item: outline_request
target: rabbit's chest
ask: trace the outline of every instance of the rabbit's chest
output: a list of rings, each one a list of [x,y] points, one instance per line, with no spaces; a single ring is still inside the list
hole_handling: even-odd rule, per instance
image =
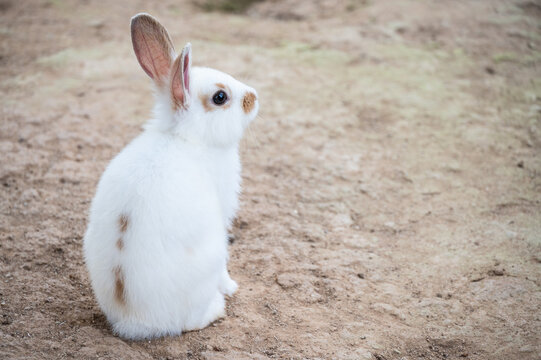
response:
[[[233,150],[215,157],[212,163],[211,176],[213,179],[219,199],[221,210],[224,221],[226,227],[229,227],[230,223],[235,215],[238,207],[238,196],[240,191],[241,179],[240,173],[241,169],[240,160],[236,149]]]

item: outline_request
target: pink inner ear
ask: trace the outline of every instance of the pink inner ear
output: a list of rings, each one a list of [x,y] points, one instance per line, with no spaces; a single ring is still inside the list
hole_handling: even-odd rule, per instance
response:
[[[187,53],[184,58],[183,78],[184,80],[184,87],[189,94],[189,83],[190,79],[189,78],[189,57]]]
[[[185,99],[183,90],[182,85],[183,85],[180,72],[181,71],[181,67],[179,63],[181,58],[179,56],[175,61],[173,66],[174,72],[172,78],[172,93],[174,102],[177,107],[182,107]]]
[[[132,43],[137,58],[144,71],[159,85],[163,85],[163,81],[169,74],[172,60],[171,55],[173,47],[166,31],[156,20],[148,16],[142,15],[132,19],[131,29]]]

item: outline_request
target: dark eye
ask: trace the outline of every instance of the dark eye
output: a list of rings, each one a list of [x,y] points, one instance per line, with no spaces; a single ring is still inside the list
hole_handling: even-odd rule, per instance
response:
[[[226,102],[228,98],[226,93],[222,90],[218,90],[213,96],[213,102],[217,105],[222,105]]]

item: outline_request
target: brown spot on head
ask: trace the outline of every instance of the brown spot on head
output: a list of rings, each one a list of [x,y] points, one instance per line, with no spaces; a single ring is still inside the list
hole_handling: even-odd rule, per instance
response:
[[[128,226],[129,220],[127,216],[123,214],[124,215],[120,215],[118,222],[120,230],[122,233],[126,232]]]
[[[118,249],[119,250],[123,250],[124,244],[123,240],[124,239],[120,238],[116,241],[116,246]]]
[[[251,112],[255,104],[256,98],[255,94],[251,93],[253,92],[247,92],[243,99],[242,106],[242,107],[245,113],[247,114]]]
[[[209,112],[215,109],[209,103],[207,95],[203,94],[199,94],[199,98],[202,104],[205,111],[205,112]]]
[[[113,271],[115,279],[114,296],[116,301],[121,305],[125,305],[126,301],[125,297],[125,293],[124,278],[122,270],[120,266],[118,266],[113,269]]]
[[[219,109],[220,109],[224,110],[230,107],[232,102],[231,99],[222,105],[220,106],[214,104],[212,100],[214,93],[210,94],[199,93],[201,94],[198,95],[203,107],[206,113],[207,112],[213,111]],[[216,83],[215,85],[226,92],[228,97],[230,97],[231,92],[229,88],[225,85],[221,83]]]

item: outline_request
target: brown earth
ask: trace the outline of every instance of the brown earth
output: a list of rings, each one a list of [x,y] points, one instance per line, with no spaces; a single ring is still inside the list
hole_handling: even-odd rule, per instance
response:
[[[150,359],[261,359],[265,358],[406,359],[539,359],[541,344],[541,5],[539,1],[364,0],[322,1],[275,0],[255,3],[242,15],[207,12],[194,2],[168,1],[163,2],[72,0],[29,1],[1,0],[0,7],[1,164],[0,169],[0,358],[7,359]],[[226,318],[205,329],[175,337],[137,343],[115,338],[93,299],[81,252],[88,208],[98,180],[108,161],[137,134],[152,109],[151,83],[135,61],[129,37],[129,18],[140,10],[154,14],[169,29],[178,50],[188,40],[192,41],[195,65],[207,65],[226,71],[259,90],[262,111],[243,142],[244,186],[241,211],[232,234],[230,272],[241,288],[228,302]]]

